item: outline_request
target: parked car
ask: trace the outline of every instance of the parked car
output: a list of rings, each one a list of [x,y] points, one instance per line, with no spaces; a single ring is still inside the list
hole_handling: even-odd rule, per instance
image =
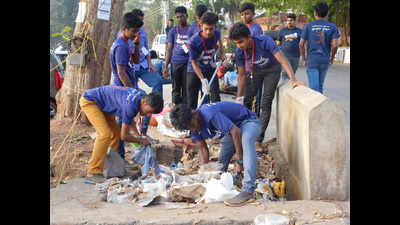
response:
[[[157,51],[156,52],[159,58],[165,59],[165,53],[167,41],[167,35],[165,34],[157,34],[153,40],[152,46],[151,50]]]
[[[57,107],[55,97],[58,91],[62,86],[65,74],[65,67],[66,69],[65,59],[68,55],[68,51],[58,47],[54,50],[50,49],[50,119],[54,118],[54,115],[55,117],[57,111]]]

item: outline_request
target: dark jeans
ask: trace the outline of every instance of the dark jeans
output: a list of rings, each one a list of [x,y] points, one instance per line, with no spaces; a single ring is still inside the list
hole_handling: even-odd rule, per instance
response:
[[[186,103],[186,85],[187,63],[171,63],[171,67],[172,69],[171,73],[172,83],[172,102],[175,104]]]
[[[301,58],[298,57],[286,57],[286,58],[289,62],[289,63],[291,66],[294,73],[296,73],[299,63],[299,59]],[[289,79],[289,77],[285,70],[284,70],[282,66],[282,78],[283,80],[288,79]]]
[[[199,91],[201,90],[201,82],[197,75],[193,72],[187,72],[187,90],[187,103],[190,107],[191,109],[195,109],[197,108]],[[220,91],[219,86],[218,77],[215,77],[213,81],[210,85],[209,97],[205,97],[203,104],[209,103],[209,99],[211,99],[211,102],[217,102],[221,101],[220,95]],[[210,71],[208,72],[203,72],[204,77],[210,82],[212,76],[214,72],[215,71]]]
[[[252,80],[249,76],[246,76],[246,83],[244,93],[244,104],[248,109],[252,110],[252,103],[254,98],[263,85],[263,89],[264,87],[262,98],[260,122],[261,120],[261,131],[256,141],[262,142],[264,138],[265,132],[268,126],[271,114],[271,109],[272,103],[278,83],[280,79],[281,65],[279,64],[270,67],[266,69],[259,70],[255,70]],[[256,105],[256,109],[260,106]]]

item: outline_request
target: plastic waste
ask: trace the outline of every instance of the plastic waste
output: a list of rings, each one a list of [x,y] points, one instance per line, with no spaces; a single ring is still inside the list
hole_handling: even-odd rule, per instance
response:
[[[223,166],[221,163],[217,162],[208,162],[210,163],[200,165],[199,167],[199,171],[198,171],[199,173],[210,172],[214,172],[221,171],[221,170]]]
[[[103,174],[103,175],[105,178],[116,177],[120,177],[124,176],[126,172],[125,167],[125,163],[123,159],[118,155],[118,153],[111,148],[109,148],[107,154],[104,165]]]
[[[206,190],[206,191],[202,199],[205,202],[203,203],[221,202],[234,197],[235,196],[240,193],[237,190],[233,189],[233,178],[231,174],[229,173],[224,173],[221,175],[221,179],[217,179],[213,178],[208,182],[205,184]]]
[[[279,214],[269,213],[268,214],[260,215],[256,216],[254,220],[254,225],[289,225],[290,221],[291,220],[287,217]]]
[[[157,130],[164,135],[167,136],[175,138],[183,138],[187,136],[188,136],[189,132],[187,131],[179,131],[173,128],[170,121],[169,116],[169,112],[162,115],[160,115],[154,118],[157,120]]]

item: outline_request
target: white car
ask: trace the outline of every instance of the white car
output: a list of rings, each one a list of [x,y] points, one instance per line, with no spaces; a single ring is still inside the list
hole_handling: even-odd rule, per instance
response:
[[[157,34],[153,40],[152,46],[151,50],[157,51],[156,52],[159,58],[165,59],[165,53],[167,41],[167,35],[165,34]]]

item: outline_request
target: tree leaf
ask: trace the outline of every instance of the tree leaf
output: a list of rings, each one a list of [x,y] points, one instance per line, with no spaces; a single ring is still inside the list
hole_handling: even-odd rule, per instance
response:
[[[71,30],[71,27],[67,26],[65,27],[64,28],[62,32],[63,33],[67,32]]]
[[[50,36],[52,37],[56,37],[62,35],[58,32],[54,33]]]

